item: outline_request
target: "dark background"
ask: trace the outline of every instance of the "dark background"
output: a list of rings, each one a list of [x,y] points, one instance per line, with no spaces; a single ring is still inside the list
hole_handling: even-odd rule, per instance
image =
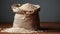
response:
[[[60,0],[0,0],[0,22],[13,22],[14,18],[14,16],[15,12],[14,14],[11,8],[12,3],[13,4],[20,3],[20,4],[27,3],[39,4],[41,7],[41,11],[39,13],[41,23],[42,22],[60,22]]]

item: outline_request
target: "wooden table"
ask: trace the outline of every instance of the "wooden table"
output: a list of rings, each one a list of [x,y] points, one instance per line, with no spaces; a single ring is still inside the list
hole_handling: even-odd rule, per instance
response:
[[[0,32],[0,34],[60,34],[60,32],[45,32],[33,33],[12,33]]]

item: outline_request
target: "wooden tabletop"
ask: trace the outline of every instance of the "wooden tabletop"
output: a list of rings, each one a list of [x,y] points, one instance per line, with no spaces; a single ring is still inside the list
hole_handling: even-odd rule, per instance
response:
[[[4,32],[0,32],[0,34],[60,34],[60,30],[56,29],[58,30],[46,30],[43,32],[31,33],[10,33]],[[0,30],[5,29],[3,28],[8,28],[12,27],[12,24],[0,24]]]
[[[33,33],[12,33],[0,32],[0,34],[60,34],[60,32],[45,32]]]

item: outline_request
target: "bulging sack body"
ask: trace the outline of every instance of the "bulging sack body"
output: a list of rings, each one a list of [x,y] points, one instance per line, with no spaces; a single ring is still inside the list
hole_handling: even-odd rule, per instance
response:
[[[32,15],[26,15],[16,14],[14,20],[13,27],[19,27],[27,29],[36,30],[39,28],[40,24],[39,19],[39,15],[38,14]]]

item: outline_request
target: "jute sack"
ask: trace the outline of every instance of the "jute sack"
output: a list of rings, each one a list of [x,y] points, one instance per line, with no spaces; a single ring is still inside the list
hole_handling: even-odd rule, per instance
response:
[[[19,7],[18,12],[16,12],[14,20],[13,27],[19,27],[27,29],[35,30],[39,29],[40,24],[39,19],[39,15],[38,11],[40,10],[40,6],[39,5],[35,5],[28,3],[24,4],[23,5]]]

